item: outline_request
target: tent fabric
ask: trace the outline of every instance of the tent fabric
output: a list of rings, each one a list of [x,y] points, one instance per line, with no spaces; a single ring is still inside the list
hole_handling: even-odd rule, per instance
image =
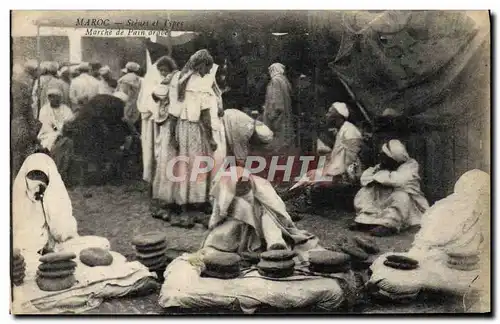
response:
[[[448,88],[454,86],[461,73],[481,46],[486,37],[484,31],[480,33],[475,23],[465,12],[443,11],[388,11],[381,14],[358,12],[357,15],[369,15],[372,20],[366,18],[361,21],[369,21],[366,25],[354,24],[352,15],[342,20],[344,28],[339,51],[331,66],[335,72],[352,90],[369,112],[376,116],[381,115],[385,109],[392,108],[404,116],[416,116],[426,114],[451,93]],[[446,112],[433,112],[429,115],[440,115]],[[455,115],[452,110],[450,115]]]

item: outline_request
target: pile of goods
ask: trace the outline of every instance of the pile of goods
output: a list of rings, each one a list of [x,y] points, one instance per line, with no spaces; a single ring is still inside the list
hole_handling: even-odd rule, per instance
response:
[[[100,266],[107,266],[111,265],[113,261],[113,257],[109,251],[99,248],[86,248],[88,249],[83,249],[80,253],[79,257],[81,262],[86,265],[91,267]]]
[[[14,285],[19,286],[23,284],[26,271],[26,266],[24,258],[21,254],[19,249],[14,249],[12,263],[11,268],[12,266],[12,280],[14,284]]]
[[[414,286],[403,286],[399,282],[397,286],[392,284],[386,280],[382,280],[377,284],[378,288],[377,292],[373,293],[373,296],[379,299],[390,301],[396,301],[402,303],[410,302],[417,298],[421,288]]]
[[[242,260],[241,264],[243,268],[249,268],[258,263],[259,263],[260,259],[260,254],[257,252],[243,252],[239,254]]]
[[[77,264],[73,259],[76,259],[76,254],[71,252],[54,252],[42,256],[39,260],[41,263],[38,268],[36,279],[36,282],[39,288],[44,291],[59,291],[71,288],[77,281],[76,280],[74,274]]]
[[[463,271],[471,271],[479,269],[479,262],[480,260],[479,253],[476,252],[474,253],[452,252],[448,252],[448,257],[447,266],[452,269]]]
[[[238,254],[225,252],[216,252],[208,255],[204,256],[203,261],[205,268],[201,275],[204,277],[208,277],[222,279],[230,279],[237,278],[240,274],[240,268],[241,258]]]
[[[326,251],[309,251],[309,270],[313,272],[320,273],[344,273],[350,271],[350,263],[351,257],[347,254],[339,252],[324,250]]]
[[[135,246],[136,252],[136,259],[145,266],[152,272],[156,272],[159,274],[163,274],[167,265],[166,251],[167,249],[166,238],[165,234],[156,232],[147,233],[138,235],[132,240],[132,244]]]
[[[419,265],[418,261],[408,257],[399,255],[389,255],[384,262],[385,266],[400,270],[412,270],[417,269]]]
[[[363,270],[368,268],[371,264],[373,260],[370,256],[378,254],[380,250],[374,240],[368,237],[356,236],[353,240],[346,239],[339,245],[339,249],[343,252],[351,256],[351,265],[354,270]]]
[[[258,272],[263,276],[273,278],[282,278],[289,277],[293,275],[295,266],[295,261],[292,259],[297,255],[295,251],[283,250],[270,250],[260,254],[260,261],[257,265]]]

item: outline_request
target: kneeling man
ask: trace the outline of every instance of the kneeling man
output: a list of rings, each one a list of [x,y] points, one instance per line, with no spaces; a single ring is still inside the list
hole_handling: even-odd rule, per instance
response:
[[[391,140],[382,146],[379,164],[364,171],[360,179],[362,187],[355,197],[354,204],[357,214],[355,221],[351,229],[369,229],[372,236],[385,236],[394,234],[411,226],[420,224],[422,215],[429,207],[428,203],[422,192],[420,187],[419,166],[416,160],[410,158],[404,145],[398,140]]]

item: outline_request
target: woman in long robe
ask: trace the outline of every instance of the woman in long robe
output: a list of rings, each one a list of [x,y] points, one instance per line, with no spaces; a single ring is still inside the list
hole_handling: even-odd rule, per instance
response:
[[[370,230],[372,235],[379,236],[391,235],[406,229],[411,226],[420,224],[422,215],[429,207],[428,203],[421,190],[420,185],[419,167],[418,162],[409,156],[404,145],[398,140],[392,140],[383,145],[381,155],[381,163],[364,171],[360,179],[362,187],[354,198],[354,204],[357,213],[353,227],[365,226],[374,227]]]
[[[172,70],[172,73],[165,78],[164,82],[155,89],[152,96],[159,106],[158,112],[154,118],[157,129],[157,135],[155,143],[154,156],[156,163],[152,189],[153,207],[152,213],[153,217],[160,218],[166,221],[176,217],[179,209],[175,199],[175,193],[177,188],[177,184],[174,180],[169,172],[169,162],[176,158],[177,154],[177,150],[172,139],[172,128],[174,125],[174,119],[168,115],[168,111],[170,104],[170,90],[175,91],[169,86],[173,76],[178,72]]]
[[[141,114],[141,137],[142,151],[143,173],[143,180],[149,183],[153,183],[155,171],[155,148],[160,129],[155,120],[159,118],[164,121],[164,116],[158,117],[158,111],[159,103],[153,99],[152,93],[159,84],[164,80],[169,79],[167,84],[171,82],[172,73],[177,70],[177,65],[173,59],[167,56],[160,57],[153,65],[148,52],[147,59],[147,70],[143,80],[141,90],[137,102],[138,109]],[[157,142],[161,142],[160,138]],[[169,112],[167,110],[165,114]]]
[[[285,66],[280,63],[274,63],[269,68],[269,72],[271,79],[267,87],[264,108],[264,122],[275,134],[272,146],[273,150],[276,154],[285,154],[295,145],[296,131],[293,124],[292,99],[291,98],[292,87],[285,75]]]
[[[178,160],[175,164],[174,173],[178,175],[176,195],[176,202],[182,209],[182,215],[172,220],[172,224],[187,227],[193,227],[196,220],[200,217],[204,218],[209,200],[210,178],[210,173],[198,173],[204,163],[197,157],[204,157],[211,158],[217,149],[217,145],[212,132],[211,121],[211,110],[213,103],[213,78],[205,78],[212,68],[213,64],[213,58],[207,50],[200,50],[191,56],[181,72],[175,76],[172,83],[175,90],[171,91],[175,97],[171,98],[169,113],[173,121],[171,131],[171,135],[174,144],[178,150]]]

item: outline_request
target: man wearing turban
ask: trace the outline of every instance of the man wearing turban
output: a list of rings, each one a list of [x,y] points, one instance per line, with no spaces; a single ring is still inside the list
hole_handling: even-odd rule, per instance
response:
[[[55,62],[51,62],[47,61],[40,64],[40,75],[39,79],[35,81],[35,84],[33,88],[32,99],[33,97],[32,105],[33,111],[35,118],[38,118],[39,110],[48,103],[48,95],[47,90],[56,88],[61,91],[61,103],[67,105],[70,103],[69,96],[69,86],[62,80],[58,78],[59,63]]]
[[[429,207],[428,203],[421,190],[420,185],[419,166],[416,160],[412,159],[401,141],[393,139],[383,145],[380,155],[380,163],[364,171],[360,179],[362,187],[355,197],[354,204],[357,214],[351,229],[369,229],[372,236],[384,236],[391,235],[414,225],[419,225],[423,214]]]

